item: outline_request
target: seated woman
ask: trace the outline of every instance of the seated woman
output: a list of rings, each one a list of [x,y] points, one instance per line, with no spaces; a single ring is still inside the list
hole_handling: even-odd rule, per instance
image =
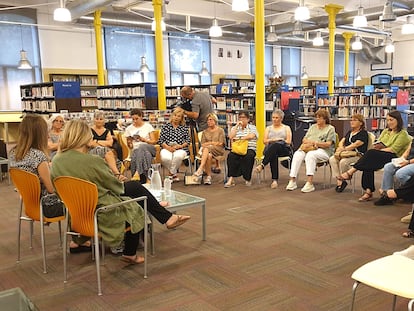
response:
[[[354,167],[343,173],[340,177],[341,180],[350,180],[353,174],[358,170],[362,171],[362,187],[365,192],[359,199],[360,203],[371,200],[375,190],[374,179],[374,172],[384,167],[385,164],[389,162],[394,158],[401,156],[406,149],[410,142],[409,136],[406,130],[403,129],[403,121],[399,111],[393,111],[388,114],[386,119],[387,123],[387,127],[382,131],[378,140],[373,145],[373,149],[368,150],[354,165]]]
[[[61,140],[59,153],[53,158],[51,174],[53,179],[59,176],[71,176],[83,179],[96,184],[98,191],[98,206],[108,205],[119,202],[123,200],[123,196],[135,198],[144,195],[148,197],[148,210],[160,223],[165,224],[168,229],[175,228],[190,219],[190,216],[174,215],[159,204],[159,202],[152,196],[150,192],[137,181],[121,182],[115,177],[104,160],[97,156],[88,154],[89,146],[92,136],[91,132],[87,124],[80,120],[71,120],[67,124]],[[139,241],[139,233],[142,229],[144,224],[143,213],[142,208],[137,208],[136,203],[131,203],[126,208],[122,207],[107,213],[105,218],[99,218],[100,231],[106,233],[103,237],[108,246],[118,246],[125,237],[124,259],[132,263],[142,263],[144,258],[136,255],[137,248]],[[86,237],[74,237],[79,245],[85,241]],[[124,232],[125,227],[125,223],[131,225],[131,231]]]
[[[113,138],[109,130],[105,128],[105,120],[104,113],[100,111],[94,113],[94,123],[91,127],[93,138],[90,144],[89,154],[93,154],[98,155],[103,158],[104,158],[114,175],[118,177],[121,181],[125,181],[127,178],[120,174],[117,164],[117,158],[112,148],[113,144]]]
[[[300,147],[293,155],[290,173],[290,180],[286,188],[286,190],[292,191],[297,189],[296,179],[301,165],[304,159],[305,161],[307,180],[301,191],[305,193],[311,192],[315,190],[313,183],[313,176],[315,172],[317,163],[321,161],[325,161],[329,160],[329,157],[333,155],[335,146],[336,138],[335,128],[330,123],[330,116],[328,111],[320,108],[315,114],[316,120],[316,124],[314,124],[308,129]]]
[[[368,143],[368,133],[365,129],[365,124],[364,117],[358,113],[351,116],[350,125],[350,131],[340,140],[334,156],[330,156],[329,162],[331,167],[332,175],[337,178],[337,185],[335,189],[336,192],[343,192],[347,185],[347,182],[340,177],[341,174],[351,168],[351,164],[356,162],[367,151]],[[340,155],[347,151],[351,151],[355,152],[355,156],[343,157]]]
[[[143,114],[142,110],[134,108],[130,112],[133,123],[125,129],[125,136],[127,140],[128,147],[133,149],[131,156],[131,174],[134,175],[136,171],[139,174],[141,183],[145,183],[148,175],[148,171],[151,167],[152,161],[156,154],[155,144],[157,143],[152,125],[143,121]]]
[[[379,192],[381,196],[374,204],[378,206],[385,205],[392,205],[394,200],[390,199],[387,195],[387,190],[393,189],[394,182],[396,181],[398,185],[403,185],[407,183],[414,175],[414,139],[409,146],[405,151],[401,157],[399,158],[397,163],[391,162],[385,164],[382,182]]]
[[[235,185],[234,177],[243,176],[246,186],[252,186],[251,179],[252,171],[255,159],[258,135],[256,127],[249,123],[249,115],[247,111],[242,111],[238,113],[238,121],[235,126],[232,127],[228,135],[231,140],[248,140],[248,146],[247,153],[244,155],[237,154],[232,151],[228,154],[227,160],[228,172],[228,179],[224,186],[226,189]]]
[[[201,139],[201,147],[198,153],[202,155],[201,156],[200,166],[194,174],[194,177],[197,178],[205,172],[207,176],[204,181],[204,184],[211,185],[212,181],[211,175],[212,167],[212,160],[219,156],[224,156],[225,135],[224,130],[218,126],[218,120],[217,116],[213,113],[209,113],[207,116],[207,128],[202,132]],[[219,166],[218,160],[214,171],[221,170]]]
[[[64,122],[64,118],[63,115],[59,114],[52,114],[48,121],[49,132],[48,133],[48,146],[49,152],[51,159],[55,155],[58,149],[60,137],[63,131]]]
[[[14,167],[37,175],[40,179],[41,187],[41,195],[44,196],[55,192],[50,176],[48,150],[48,125],[42,116],[34,114],[27,114],[23,119],[19,126],[19,134],[16,146],[11,150],[9,155],[10,161],[10,167]],[[75,253],[81,251],[91,251],[91,242],[88,240],[84,240],[80,245],[73,242],[70,245],[70,251]]]
[[[171,115],[170,122],[163,126],[160,133],[159,143],[162,148],[160,154],[162,165],[167,168],[173,181],[179,181],[179,177],[177,175],[182,162],[188,153],[188,147],[190,142],[189,129],[185,126],[184,113],[178,110],[174,110]]]
[[[265,130],[263,142],[265,145],[264,153],[264,157],[262,163],[256,167],[256,172],[260,173],[264,169],[266,165],[270,163],[272,178],[271,189],[276,189],[278,185],[279,171],[279,167],[278,158],[289,155],[291,151],[292,135],[291,128],[288,126],[282,123],[284,116],[284,112],[279,109],[275,109],[272,114],[272,125],[268,126]]]

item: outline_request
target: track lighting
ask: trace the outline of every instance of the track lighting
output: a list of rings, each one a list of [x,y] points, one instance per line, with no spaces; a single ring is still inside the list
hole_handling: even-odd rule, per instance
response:
[[[60,0],[60,7],[55,9],[53,17],[55,21],[67,22],[71,21],[71,12],[66,8],[64,4],[64,0]]]
[[[295,10],[295,17],[294,15],[295,20],[300,21],[304,21],[309,19],[310,17],[309,9],[304,5],[304,0],[299,0],[299,5]]]
[[[218,20],[215,18],[214,17],[212,24],[211,28],[210,26],[209,35],[211,37],[221,37],[222,35],[222,29],[219,25],[218,27]]]
[[[354,17],[353,22],[353,27],[359,28],[366,27],[367,27],[367,19],[365,15],[364,16],[363,8],[361,5],[358,9],[358,15]]]
[[[250,10],[249,9],[249,5],[248,0],[233,0],[232,3],[232,11],[241,12]]]
[[[321,32],[319,31],[317,31],[315,38],[313,40],[313,46],[323,46],[324,44],[323,38],[321,36]]]
[[[209,76],[209,72],[206,66],[206,62],[204,61],[202,61],[202,67],[199,73],[200,76]]]
[[[143,73],[148,73],[150,70],[146,62],[146,58],[147,57],[143,56],[141,58],[141,65],[139,69],[140,72]]]
[[[361,38],[358,34],[355,38],[355,39],[352,44],[352,50],[360,50],[362,49],[362,45]]]

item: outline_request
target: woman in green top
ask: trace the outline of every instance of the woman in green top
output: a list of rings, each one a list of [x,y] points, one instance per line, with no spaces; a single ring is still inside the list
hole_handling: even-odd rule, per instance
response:
[[[386,119],[387,123],[387,128],[382,131],[378,140],[374,143],[373,148],[369,150],[355,163],[353,167],[344,173],[339,178],[342,180],[350,180],[353,174],[358,170],[362,171],[362,186],[365,192],[359,199],[360,202],[369,201],[372,197],[375,190],[374,179],[374,172],[384,167],[386,163],[391,162],[392,158],[400,157],[407,148],[411,140],[406,130],[403,129],[403,121],[399,111],[393,111],[388,114]]]

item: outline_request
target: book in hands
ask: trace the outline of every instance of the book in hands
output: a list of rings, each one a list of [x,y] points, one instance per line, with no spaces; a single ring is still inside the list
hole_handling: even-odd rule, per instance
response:
[[[401,167],[401,166],[406,160],[404,158],[400,157],[398,158],[394,158],[391,160],[392,164],[396,167]]]
[[[376,149],[382,149],[387,147],[383,142],[379,141],[375,141],[373,144],[373,145],[375,148]]]

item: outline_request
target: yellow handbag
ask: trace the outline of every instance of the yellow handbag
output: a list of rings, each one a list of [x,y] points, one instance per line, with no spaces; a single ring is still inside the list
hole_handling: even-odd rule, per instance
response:
[[[232,142],[232,146],[231,151],[236,154],[241,155],[245,155],[247,154],[248,144],[248,140],[245,140],[239,139]]]

